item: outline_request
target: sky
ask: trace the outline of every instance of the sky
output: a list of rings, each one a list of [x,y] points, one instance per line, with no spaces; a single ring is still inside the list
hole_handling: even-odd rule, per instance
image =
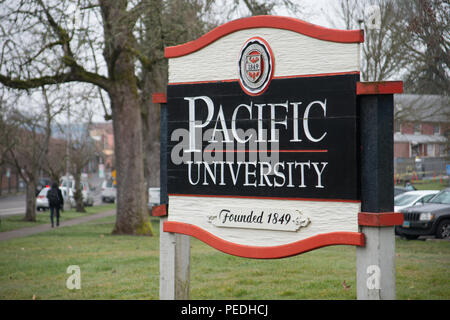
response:
[[[310,23],[317,24],[326,27],[333,27],[330,21],[330,17],[336,16],[334,8],[337,6],[338,1],[334,0],[291,0],[294,4],[303,7],[304,11],[293,13],[288,11],[282,6],[276,6],[274,14],[277,15],[295,17],[306,21]],[[219,20],[223,20],[223,12],[229,9],[235,1],[233,0],[216,0],[215,3],[216,7],[214,9],[216,10],[215,15]],[[231,20],[239,18],[249,13],[242,1],[241,0],[241,5],[231,18]],[[278,0],[278,2],[282,2],[282,0]]]
[[[297,17],[307,22],[319,25],[325,27],[333,28],[334,26],[330,22],[330,18],[333,17],[336,19],[336,23],[341,23],[340,20],[335,13],[334,9],[336,6],[336,0],[309,0],[295,1],[292,2],[297,2],[304,6],[306,10],[305,14],[300,13],[300,16]],[[277,15],[284,15],[291,16],[291,14],[282,9],[277,11]]]

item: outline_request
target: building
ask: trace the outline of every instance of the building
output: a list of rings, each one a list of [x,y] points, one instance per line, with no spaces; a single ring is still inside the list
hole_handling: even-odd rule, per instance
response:
[[[450,97],[434,95],[400,94],[394,96],[394,160],[396,173],[403,174],[410,173],[414,171],[419,173],[421,176],[441,174],[445,173],[445,166],[449,161],[450,114]]]
[[[95,123],[91,124],[90,129],[90,135],[96,142],[98,148],[103,154],[104,160],[103,164],[106,171],[111,171],[112,168],[114,168],[114,136],[113,131],[112,122],[108,122],[104,123]]]
[[[0,196],[5,193],[12,193],[16,192],[23,191],[25,187],[25,185],[19,173],[15,167],[10,165],[5,164],[0,167]]]
[[[74,161],[75,156],[79,154],[68,155],[67,144],[68,139],[74,147],[78,144],[87,139],[86,143],[93,146],[94,152],[90,157],[89,161],[82,171],[84,173],[99,173],[101,169],[105,173],[110,173],[114,165],[114,139],[112,123],[96,123],[88,125],[81,123],[61,124],[56,124],[51,127],[52,134],[48,146],[48,156],[44,162],[44,166],[39,173],[39,178],[57,177],[65,174],[67,169],[67,156],[69,155],[69,162]],[[23,191],[25,187],[25,183],[19,173],[14,163],[10,161],[6,161],[6,154],[0,154],[0,194]],[[89,136],[86,136],[86,130],[89,130]]]

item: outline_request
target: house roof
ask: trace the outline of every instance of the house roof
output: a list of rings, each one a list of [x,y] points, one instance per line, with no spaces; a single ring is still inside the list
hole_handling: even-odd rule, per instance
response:
[[[394,118],[397,120],[402,120],[416,122],[450,122],[450,96],[430,95],[406,94],[394,94]]]
[[[414,145],[418,144],[437,143],[445,143],[447,142],[447,138],[443,136],[439,135],[434,135],[412,134],[404,134],[397,132],[394,135],[394,142],[406,142],[410,143]]]

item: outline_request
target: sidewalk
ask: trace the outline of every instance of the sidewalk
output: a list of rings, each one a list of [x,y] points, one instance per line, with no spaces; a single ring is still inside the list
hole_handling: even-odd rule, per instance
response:
[[[0,241],[8,240],[13,238],[22,237],[52,230],[50,223],[44,224],[32,227],[25,228],[4,232],[0,232]],[[87,222],[92,220],[99,219],[104,217],[111,216],[116,214],[116,209],[106,211],[91,215],[77,218],[66,221],[60,223],[60,226],[54,228],[58,228],[75,225]]]

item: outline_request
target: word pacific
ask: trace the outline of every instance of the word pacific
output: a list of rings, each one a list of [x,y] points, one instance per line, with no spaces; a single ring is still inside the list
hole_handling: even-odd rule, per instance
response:
[[[316,100],[309,103],[304,110],[302,116],[299,112],[299,108],[302,102],[291,102],[287,101],[282,103],[252,104],[239,104],[234,108],[230,119],[226,119],[224,113],[222,105],[220,105],[216,113],[214,102],[209,96],[198,96],[196,97],[186,97],[183,99],[188,101],[189,113],[189,148],[183,152],[201,152],[196,143],[196,129],[201,129],[207,127],[211,123],[214,127],[211,138],[209,142],[217,142],[216,134],[220,131],[223,135],[223,142],[233,142],[228,129],[231,129],[232,138],[239,143],[245,143],[250,141],[261,142],[279,142],[276,127],[287,130],[288,128],[288,116],[289,108],[292,107],[292,138],[289,142],[302,142],[299,123],[301,119],[303,132],[306,139],[314,143],[322,141],[328,132],[313,135],[310,129],[309,117],[312,109],[318,109],[326,118],[327,102],[326,98],[324,101]],[[257,120],[257,137],[250,136],[245,138],[239,135],[237,125],[240,120]],[[206,105],[207,109],[206,119],[198,120],[195,112]],[[270,109],[270,117],[266,120],[270,123],[266,129],[264,126],[263,111],[268,108]],[[263,134],[264,130],[270,130],[270,140]],[[228,128],[226,120],[231,120],[231,128]]]

